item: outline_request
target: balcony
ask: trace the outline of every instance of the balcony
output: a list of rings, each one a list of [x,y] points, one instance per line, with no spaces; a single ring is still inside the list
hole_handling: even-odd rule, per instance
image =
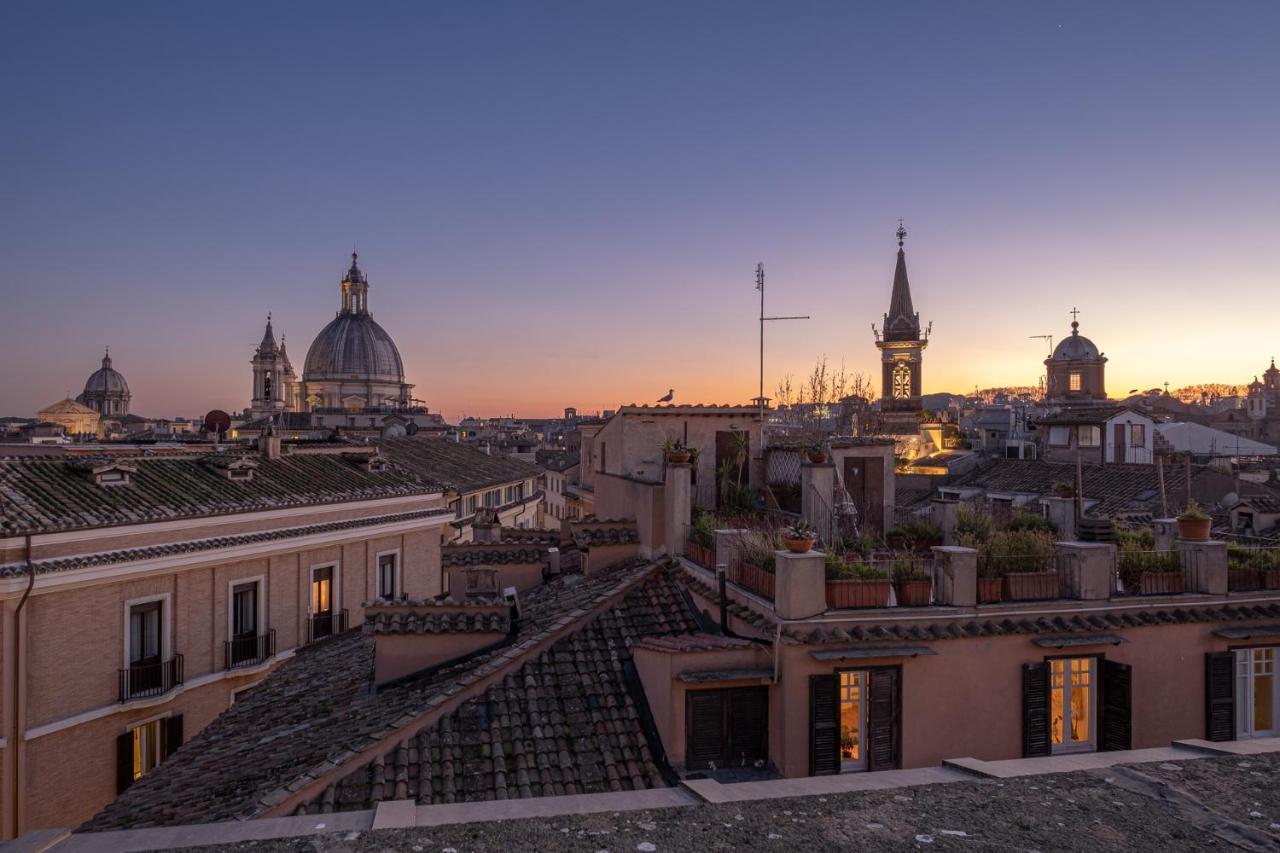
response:
[[[336,612],[309,615],[307,622],[307,643],[313,642],[345,631],[348,625],[346,608]]]
[[[143,698],[163,695],[182,683],[184,679],[183,657],[180,653],[167,660],[153,664],[135,665],[118,670],[119,694],[119,702],[125,702]]]
[[[275,630],[271,629],[266,634],[235,638],[224,643],[225,670],[260,665],[274,656],[276,647]]]

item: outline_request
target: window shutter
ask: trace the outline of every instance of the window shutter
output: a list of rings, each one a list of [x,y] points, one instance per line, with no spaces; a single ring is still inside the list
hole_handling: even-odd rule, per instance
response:
[[[837,677],[833,675],[810,675],[810,744],[811,750],[810,775],[826,775],[838,773],[840,767],[837,692]]]
[[[730,693],[730,706],[729,710],[730,728],[729,746],[731,763],[738,766],[746,766],[768,759],[768,687],[760,686],[733,689]]]
[[[873,669],[868,671],[869,696],[867,725],[868,731],[868,770],[873,771],[899,768],[900,764],[901,742],[900,668]]]
[[[133,732],[129,731],[117,737],[116,742],[117,766],[117,794],[123,793],[133,782]]]
[[[1029,757],[1050,755],[1049,666],[1047,662],[1023,665],[1023,757]]]
[[[177,714],[167,718],[164,722],[164,728],[165,748],[164,757],[171,755],[183,744],[183,715]]]
[[[1206,653],[1206,739],[1212,741],[1226,741],[1235,739],[1234,652]]]
[[[690,769],[705,768],[714,762],[718,767],[726,764],[727,745],[725,737],[725,690],[698,690],[686,692],[687,736],[687,749],[686,764]]]
[[[1105,751],[1132,749],[1131,714],[1131,666],[1104,659],[1102,663],[1102,734],[1100,748]]]

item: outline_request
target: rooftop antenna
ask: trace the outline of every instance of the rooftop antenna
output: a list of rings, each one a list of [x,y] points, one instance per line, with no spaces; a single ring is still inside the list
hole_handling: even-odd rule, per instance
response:
[[[1033,335],[1028,338],[1031,339],[1040,339],[1048,341],[1048,351],[1050,356],[1052,356],[1053,350],[1053,335]]]
[[[788,320],[805,320],[810,319],[809,315],[797,316],[784,316],[766,317],[765,312],[765,275],[762,263],[758,263],[756,273],[756,288],[760,293],[760,310],[759,321],[760,325],[759,338],[759,393],[757,401],[759,405],[759,417],[762,430],[765,419],[764,370],[764,331],[766,322]]]

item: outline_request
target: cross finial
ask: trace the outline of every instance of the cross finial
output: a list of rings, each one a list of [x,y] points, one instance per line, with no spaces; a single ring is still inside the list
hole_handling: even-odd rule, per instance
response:
[[[907,235],[907,231],[904,226],[902,217],[898,219],[898,227],[896,233],[898,240],[898,244],[900,248],[903,247],[905,238]]]
[[[1073,307],[1070,312],[1073,317],[1073,321],[1077,320],[1079,312],[1077,308]]]

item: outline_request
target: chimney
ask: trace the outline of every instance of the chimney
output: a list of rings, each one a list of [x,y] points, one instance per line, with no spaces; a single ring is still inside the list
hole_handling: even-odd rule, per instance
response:
[[[281,455],[281,441],[280,437],[276,435],[273,429],[269,427],[267,431],[258,439],[258,447],[260,452],[263,457],[269,460],[279,459]]]
[[[548,560],[548,575],[554,577],[561,574],[561,555],[558,547],[549,547],[547,554]]]

